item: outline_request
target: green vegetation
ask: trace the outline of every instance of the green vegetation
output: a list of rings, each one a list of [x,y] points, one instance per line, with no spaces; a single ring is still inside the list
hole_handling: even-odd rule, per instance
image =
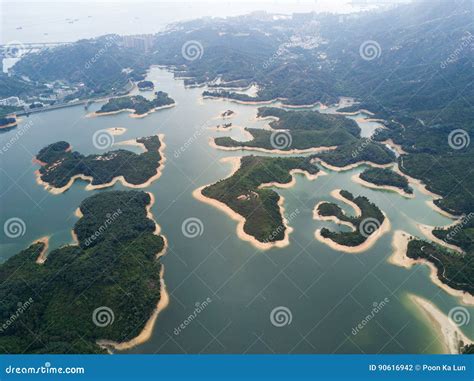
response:
[[[130,80],[136,77],[142,77],[149,64],[140,50],[122,47],[120,43],[122,38],[116,35],[108,35],[88,40],[80,40],[72,44],[61,45],[52,49],[46,49],[34,54],[25,55],[21,60],[14,65],[13,71],[18,77],[25,76],[38,83],[47,83],[59,80],[69,84],[79,86],[81,89],[75,97],[83,98],[94,97],[123,93],[130,90]],[[132,71],[122,70],[131,66]]]
[[[282,109],[265,107],[258,110],[258,117],[275,117],[279,120],[270,122],[270,126],[275,130],[287,130],[284,132],[276,132],[267,130],[247,128],[245,129],[253,135],[253,140],[245,142],[237,141],[229,137],[219,137],[215,139],[215,143],[220,146],[227,147],[237,147],[260,148],[271,150],[277,149],[286,150],[299,149],[303,150],[318,147],[333,146],[357,141],[360,131],[356,122],[343,116],[337,115],[322,114],[316,111],[287,111]]]
[[[426,184],[427,189],[444,197],[435,201],[437,206],[455,215],[469,214],[474,208],[474,197],[471,191],[474,187],[474,177],[469,172],[471,168],[474,168],[474,150],[469,152],[459,153],[449,153],[445,155],[434,155],[425,153],[404,155],[399,158],[399,166],[401,170],[409,175],[422,180]]]
[[[437,274],[440,280],[445,283],[450,287],[455,289],[462,290],[474,295],[474,257],[473,252],[462,254],[444,248],[436,244],[427,242],[422,240],[414,239],[409,242],[407,252],[408,257],[414,259],[425,259],[431,262],[437,269]]]
[[[369,139],[359,139],[359,140],[338,147],[334,150],[318,153],[312,156],[312,158],[318,158],[328,164],[339,167],[343,167],[365,161],[381,165],[388,164],[395,161],[395,154],[383,145],[372,141]]]
[[[116,176],[123,176],[128,183],[136,185],[145,183],[156,174],[162,159],[159,150],[161,146],[160,138],[156,135],[137,139],[137,142],[144,145],[146,152],[138,154],[131,151],[121,149],[112,151],[99,155],[91,155],[85,156],[77,152],[71,152],[69,143],[62,141],[54,143],[40,150],[36,158],[44,164],[39,171],[42,180],[52,186],[58,188],[66,186],[73,176],[83,175],[92,177],[91,185],[109,184]]]
[[[79,238],[79,246],[69,245],[53,250],[43,265],[34,262],[45,245],[37,242],[0,265],[0,297],[2,301],[0,317],[3,322],[12,322],[1,327],[0,348],[1,353],[98,353],[103,351],[94,343],[102,338],[119,342],[130,340],[138,335],[151,315],[160,298],[160,275],[161,265],[155,256],[164,249],[163,237],[154,234],[155,223],[147,218],[146,206],[150,203],[149,194],[137,191],[114,191],[99,193],[84,200],[79,207],[84,215],[73,228]],[[104,323],[101,319],[94,318],[94,310],[106,307],[113,312],[113,322],[110,315],[109,324],[102,327],[94,324],[94,320]],[[89,237],[96,237],[90,245],[86,244]]]
[[[203,189],[202,194],[207,197],[215,199],[223,203],[246,219],[244,231],[261,242],[273,242],[282,240],[286,231],[278,204],[280,196],[271,189],[258,187],[262,184],[272,182],[289,183],[291,179],[290,171],[294,169],[300,169],[316,175],[318,168],[309,163],[307,158],[298,157],[284,158],[260,157],[250,155],[241,158],[241,167],[229,178],[222,180]]]
[[[152,81],[145,80],[137,83],[138,88],[142,91],[147,90],[152,90],[154,89],[154,85]]]
[[[96,112],[98,114],[103,113],[116,112],[122,110],[131,109],[135,110],[135,115],[142,115],[156,108],[164,106],[173,104],[175,103],[173,99],[169,97],[167,93],[160,91],[155,93],[155,97],[153,100],[149,100],[144,97],[140,95],[122,97],[116,98],[112,98]]]
[[[348,232],[333,232],[326,228],[321,229],[321,236],[329,239],[341,245],[348,246],[357,246],[365,242],[369,236],[377,231],[384,221],[385,217],[378,207],[363,196],[354,197],[350,192],[341,189],[340,195],[350,201],[354,202],[361,210],[361,216],[349,216],[345,214],[339,206],[333,203],[321,203],[318,208],[319,215],[324,216],[334,216],[343,221],[348,222],[354,226],[354,231]]]
[[[365,181],[381,186],[387,185],[388,186],[393,186],[401,189],[405,192],[409,194],[413,194],[413,189],[409,185],[407,178],[389,169],[381,168],[367,168],[360,174],[360,178]]]

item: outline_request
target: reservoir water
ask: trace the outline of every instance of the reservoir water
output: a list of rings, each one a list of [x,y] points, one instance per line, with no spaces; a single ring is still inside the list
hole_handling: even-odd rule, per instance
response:
[[[86,182],[78,181],[65,193],[55,196],[36,183],[34,172],[39,167],[31,160],[41,148],[55,141],[66,140],[78,151],[84,153],[101,153],[93,144],[92,135],[99,130],[114,127],[126,127],[126,134],[114,137],[116,142],[161,133],[165,135],[166,162],[162,177],[147,188],[157,199],[152,211],[169,243],[169,249],[162,261],[166,267],[164,277],[170,297],[170,306],[159,315],[151,339],[127,352],[136,353],[437,353],[442,351],[441,338],[406,297],[407,293],[419,295],[431,301],[446,314],[461,302],[431,283],[427,266],[416,266],[409,271],[386,262],[392,252],[391,243],[394,231],[400,229],[421,237],[415,223],[437,226],[452,223],[450,219],[429,208],[426,202],[430,197],[414,189],[415,199],[406,199],[395,193],[365,188],[351,181],[351,176],[362,171],[363,167],[344,172],[331,172],[313,181],[297,174],[295,187],[276,190],[285,197],[286,214],[292,229],[289,247],[262,252],[236,237],[236,223],[222,212],[193,198],[192,190],[226,177],[232,168],[219,160],[226,157],[252,154],[247,151],[226,152],[209,147],[209,138],[226,134],[211,129],[221,122],[217,116],[229,108],[237,113],[230,121],[237,126],[263,127],[268,121],[256,120],[257,106],[201,98],[202,88],[185,88],[182,82],[163,69],[151,68],[149,75],[159,89],[167,92],[178,102],[176,107],[155,112],[142,119],[130,118],[127,113],[86,119],[86,114],[99,108],[101,104],[94,104],[87,111],[79,106],[25,116],[18,128],[0,135],[0,205],[3,224],[7,218],[17,217],[25,222],[24,236],[9,238],[1,231],[0,260],[4,261],[40,237],[51,236],[50,249],[72,242],[71,229],[77,219],[73,213],[82,200],[96,192],[127,188],[119,184],[101,191],[85,191]],[[381,237],[371,249],[359,254],[339,253],[314,239],[314,231],[323,226],[340,229],[332,223],[313,220],[311,211],[319,201],[334,201],[329,193],[336,188],[346,189],[356,195],[365,195],[385,212],[391,223],[391,231]],[[189,218],[198,218],[202,223],[201,234],[193,238],[183,235],[182,223]],[[383,300],[388,300],[365,326],[354,334],[354,330]],[[275,324],[272,313],[278,307],[287,324]],[[360,124],[366,137],[374,129],[373,121]],[[228,134],[238,139],[247,139],[241,129],[234,129]],[[467,334],[473,332],[474,321],[460,328]],[[473,316],[474,308],[467,308]]]

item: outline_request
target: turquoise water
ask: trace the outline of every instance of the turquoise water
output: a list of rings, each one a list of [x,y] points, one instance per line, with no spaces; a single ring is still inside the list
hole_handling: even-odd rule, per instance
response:
[[[221,163],[220,158],[242,155],[241,151],[232,152],[220,151],[208,146],[209,138],[227,134],[208,129],[221,122],[217,116],[228,108],[238,112],[231,121],[234,125],[262,127],[269,121],[255,121],[257,107],[220,100],[201,99],[202,88],[186,88],[166,71],[154,67],[148,77],[177,101],[177,107],[158,111],[142,119],[131,119],[126,113],[88,119],[85,115],[101,106],[95,103],[87,112],[81,106],[25,116],[19,128],[0,135],[1,154],[0,193],[2,224],[10,217],[22,218],[26,227],[24,235],[14,239],[8,237],[1,231],[0,259],[4,261],[42,236],[51,235],[50,247],[54,248],[71,242],[71,229],[76,220],[74,211],[83,199],[99,191],[85,191],[86,182],[78,181],[65,194],[53,195],[36,184],[34,172],[39,167],[31,160],[41,148],[55,141],[66,140],[81,153],[98,153],[91,138],[97,130],[113,127],[126,127],[128,132],[115,138],[116,142],[159,133],[165,134],[167,160],[162,177],[145,190],[155,193],[156,202],[152,210],[171,246],[163,260],[170,305],[159,315],[151,340],[129,351],[135,353],[437,353],[442,350],[438,337],[406,299],[407,292],[428,298],[445,313],[459,304],[458,300],[438,288],[429,281],[429,269],[421,265],[408,270],[388,264],[393,233],[397,228],[419,236],[415,223],[442,225],[452,221],[427,207],[425,201],[431,198],[415,190],[415,199],[406,199],[394,193],[372,190],[351,182],[350,178],[363,167],[341,173],[331,172],[311,182],[299,174],[294,188],[276,190],[285,197],[286,214],[294,231],[290,236],[290,246],[262,252],[236,237],[236,223],[222,212],[193,198],[192,190],[227,176],[231,170],[229,164]],[[312,220],[312,210],[319,201],[334,201],[329,194],[336,187],[367,196],[385,212],[391,221],[392,230],[380,238],[372,248],[361,254],[338,253],[314,239],[314,231],[323,226],[338,229],[335,224]],[[199,218],[203,226],[202,235],[188,239],[182,232],[182,223],[189,217]],[[270,317],[272,310],[282,305],[291,313],[291,324],[280,327],[273,326]],[[359,333],[353,336],[352,331],[371,311],[374,303],[386,299],[390,300]],[[238,139],[246,139],[240,130],[236,129],[229,134]],[[465,333],[472,332],[473,321],[462,328]],[[196,313],[196,304],[211,300]],[[119,184],[107,189],[127,189]],[[181,323],[186,327],[178,332]],[[197,315],[190,322],[189,315]]]

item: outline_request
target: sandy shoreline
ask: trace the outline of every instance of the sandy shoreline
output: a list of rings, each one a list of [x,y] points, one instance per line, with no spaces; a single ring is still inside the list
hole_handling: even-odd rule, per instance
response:
[[[319,241],[327,245],[333,249],[333,250],[340,251],[347,253],[356,254],[361,253],[371,248],[378,240],[381,236],[390,231],[391,227],[390,222],[388,218],[384,212],[384,220],[381,226],[365,240],[362,244],[355,246],[348,246],[339,244],[328,238],[324,238],[321,234],[321,229],[317,229],[315,233],[315,238]]]
[[[38,264],[43,265],[47,258],[46,254],[49,248],[49,242],[50,236],[45,236],[33,242],[33,244],[39,243],[43,243],[44,245],[43,249],[42,249],[37,258],[35,262]]]
[[[145,182],[140,184],[134,184],[128,183],[122,175],[115,177],[108,183],[102,184],[92,185],[93,177],[81,174],[75,175],[71,178],[65,186],[58,188],[52,186],[48,183],[42,180],[39,170],[35,171],[37,185],[38,184],[42,186],[51,193],[57,195],[65,192],[72,186],[77,179],[83,180],[89,183],[84,189],[88,191],[105,188],[115,185],[119,181],[126,187],[137,189],[148,187],[154,181],[161,177],[166,161],[165,152],[166,145],[164,141],[164,134],[158,134],[160,141],[160,146],[159,151],[161,158],[160,163],[154,175]],[[144,144],[132,140],[131,141],[127,141],[116,143],[118,145],[136,145],[144,148]]]
[[[272,187],[282,188],[284,189],[293,187],[296,183],[296,178],[293,174],[300,174],[304,175],[307,179],[307,180],[312,181],[316,180],[318,177],[322,176],[327,175],[327,173],[323,171],[319,171],[315,174],[311,174],[303,170],[299,169],[293,169],[289,171],[289,173],[291,177],[291,181],[288,183],[279,183],[275,182],[263,183],[259,185],[259,189],[263,188]]]
[[[461,345],[473,344],[473,341],[467,337],[455,323],[447,316],[437,308],[434,304],[427,300],[418,296],[412,294],[408,294],[409,299],[421,312],[424,318],[434,327],[438,334],[437,336],[442,336],[443,346],[445,353],[454,354],[459,354]]]
[[[100,113],[96,112],[92,112],[85,115],[86,118],[92,118],[100,116],[104,116],[113,115],[119,114],[123,112],[128,112],[129,114],[128,116],[132,118],[142,118],[150,114],[159,110],[164,109],[175,107],[177,104],[176,102],[171,104],[157,107],[152,109],[147,112],[143,114],[137,114],[135,113],[135,109],[122,109],[115,111]]]
[[[113,128],[108,128],[107,130],[111,135],[118,136],[124,134],[127,130],[126,128],[120,127],[111,127]]]
[[[213,148],[225,151],[254,151],[267,153],[280,154],[295,154],[316,153],[320,153],[320,152],[333,150],[337,148],[337,146],[317,147],[305,149],[280,150],[276,149],[272,150],[258,147],[243,146],[239,146],[231,147],[220,146],[215,143],[215,138],[209,137],[209,145]],[[277,129],[273,131],[278,131]]]
[[[355,231],[355,228],[353,224],[347,221],[340,220],[340,219],[335,216],[324,216],[320,215],[318,210],[321,203],[322,204],[326,202],[324,201],[319,201],[315,206],[313,210],[313,219],[317,220],[333,222],[334,223],[347,226],[353,230],[351,231]]]
[[[226,128],[222,127],[209,127],[208,129],[213,131],[222,132],[228,132],[235,129],[236,130],[240,130],[240,131],[245,138],[249,140],[253,139],[253,135],[248,131],[244,127],[236,125],[232,125],[232,126]],[[209,138],[212,139],[214,138]]]
[[[402,146],[398,144],[396,144],[392,139],[388,139],[384,141],[381,141],[380,143],[389,145],[395,151],[400,155],[408,154],[407,153],[407,152],[403,150]]]
[[[357,183],[365,187],[378,190],[385,190],[393,192],[395,192],[406,198],[414,198],[414,196],[415,195],[406,193],[403,189],[397,188],[399,187],[385,185],[383,186],[374,184],[366,181],[361,178],[360,179],[360,174],[356,174],[351,177],[351,180],[355,183]]]
[[[442,209],[435,204],[434,205],[434,201],[444,198],[440,195],[428,190],[426,185],[420,180],[410,176],[404,173],[400,170],[399,165],[393,167],[393,171],[405,177],[409,180],[410,185],[414,184],[419,191],[424,194],[432,197],[434,200],[429,200],[425,202],[430,208],[443,215],[451,219],[456,219],[460,217],[452,214]]]
[[[244,231],[244,227],[246,220],[245,218],[233,210],[225,204],[215,199],[209,198],[202,194],[202,190],[213,184],[208,184],[193,191],[193,197],[200,201],[208,204],[222,211],[232,219],[238,222],[236,229],[237,236],[241,239],[248,242],[258,249],[261,250],[267,250],[276,247],[284,247],[289,245],[289,236],[293,229],[288,224],[288,222],[284,215],[285,210],[283,206],[284,202],[284,197],[280,195],[278,203],[283,222],[283,226],[285,227],[285,232],[284,239],[276,242],[260,242],[254,237],[248,234]],[[229,157],[221,159],[221,162],[228,162],[232,164],[232,169],[231,174],[225,178],[231,177],[240,167],[240,157]]]
[[[398,266],[408,269],[412,268],[415,265],[420,264],[428,266],[430,270],[430,280],[437,286],[449,294],[459,299],[462,304],[470,306],[474,305],[474,296],[466,292],[449,287],[438,278],[437,269],[434,264],[424,259],[417,259],[417,260],[410,258],[406,255],[408,243],[410,239],[411,235],[401,230],[396,230],[393,237],[392,246],[393,251],[392,254],[387,261],[392,264]]]
[[[464,254],[463,250],[459,247],[448,243],[441,239],[440,239],[433,234],[433,230],[437,227],[417,223],[417,227],[422,233],[425,237],[439,245],[451,250],[455,251],[461,254]]]
[[[159,315],[169,304],[169,296],[164,279],[164,265],[161,263],[160,280],[160,298],[156,306],[141,332],[137,336],[126,342],[116,342],[109,340],[98,340],[96,343],[102,348],[108,350],[111,354],[111,348],[120,351],[130,349],[138,345],[140,345],[146,342],[151,338],[155,324]],[[154,234],[159,236],[161,229],[160,225],[156,222],[152,213],[151,209],[155,202],[155,196],[150,192],[146,192],[150,197],[150,203],[146,206],[147,218],[151,219],[155,224],[155,229]],[[166,237],[162,236],[164,241],[163,249],[155,255],[157,260],[166,254],[168,246]]]
[[[325,162],[319,158],[316,158],[312,160],[316,162],[317,162],[327,169],[338,172],[347,171],[358,167],[362,165],[367,165],[372,167],[383,168],[389,168],[393,166],[393,163],[383,164],[378,164],[367,161],[362,161],[342,167],[339,167],[331,165]]]
[[[347,199],[340,194],[341,190],[342,189],[335,189],[329,193],[334,198],[342,202],[347,204],[353,208],[355,212],[355,217],[360,217],[362,214],[362,212],[358,205],[354,202],[348,199]]]

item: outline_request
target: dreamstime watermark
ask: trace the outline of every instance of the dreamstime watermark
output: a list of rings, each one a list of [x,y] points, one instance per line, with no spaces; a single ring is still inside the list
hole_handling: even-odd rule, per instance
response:
[[[267,69],[276,62],[276,60],[287,50],[282,46],[280,46],[267,60],[266,59],[262,65],[263,69]]]
[[[474,40],[474,35],[472,34],[468,31],[466,31],[464,37],[463,35],[462,40],[461,42],[452,53],[448,56],[446,60],[445,60],[440,63],[440,67],[443,69],[446,69],[448,65],[457,61],[460,55],[464,50],[466,48],[470,46]]]
[[[352,330],[352,335],[356,335],[363,329],[390,301],[390,299],[386,297],[382,301],[373,303],[373,307],[369,314],[364,317]]]
[[[448,143],[451,148],[455,150],[460,150],[468,147],[470,143],[470,137],[468,132],[462,129],[455,129],[450,132],[448,136]]]
[[[119,217],[122,213],[122,210],[119,208],[112,213],[108,213],[106,214],[106,218],[103,224],[101,224],[97,230],[90,236],[85,239],[84,244],[87,247],[94,243],[94,241],[102,235]]]
[[[198,218],[194,217],[190,217],[183,221],[181,229],[184,236],[188,238],[195,238],[202,235],[204,231],[204,226],[202,221]]]
[[[293,316],[291,311],[288,307],[282,306],[278,306],[273,309],[270,314],[270,321],[272,325],[278,328],[290,325],[292,321]]]
[[[285,130],[275,130],[277,131],[273,131],[270,137],[270,143],[273,148],[276,149],[282,150],[291,147],[292,143],[292,137],[289,131]]]
[[[103,328],[112,324],[114,323],[115,317],[114,313],[112,309],[106,306],[101,306],[93,310],[92,316],[92,320],[95,325],[101,328]]]
[[[197,302],[195,303],[195,307],[192,313],[187,316],[173,331],[174,335],[177,336],[188,327],[188,325],[192,323],[198,316],[201,313],[207,308],[212,301],[213,300],[209,297],[202,302]]]
[[[30,297],[27,301],[23,302],[18,302],[17,307],[18,307],[16,311],[0,326],[0,333],[2,333],[6,331],[12,324],[14,324],[17,319],[33,304],[34,300]]]
[[[85,367],[53,367],[50,362],[45,362],[44,366],[39,366],[31,367],[33,366],[23,367],[18,367],[10,365],[5,368],[5,373],[8,374],[18,375],[31,374],[77,374],[85,374]]]
[[[363,219],[358,228],[360,234],[365,237],[368,237],[379,229],[381,224],[380,223],[376,218],[369,217],[364,219]]]
[[[353,159],[357,157],[365,150],[368,145],[374,142],[374,138],[382,131],[382,128],[377,128],[370,137],[365,138],[361,139],[363,141],[352,151],[351,155]]]
[[[468,310],[464,307],[459,307],[459,306],[451,309],[448,314],[448,318],[455,324],[459,327],[469,324],[470,318],[470,314]]]
[[[93,134],[92,140],[94,147],[98,149],[103,150],[110,148],[114,143],[114,136],[106,129],[102,129],[97,131]]]
[[[361,58],[367,61],[371,61],[380,57],[382,52],[381,46],[380,45],[377,41],[371,40],[366,40],[360,45],[359,49],[359,53]]]
[[[31,120],[30,119],[27,123],[19,125],[21,126],[16,129],[16,130],[14,135],[1,147],[0,151],[0,155],[2,155],[7,152],[10,148],[18,142],[21,138],[34,124],[35,123]]]
[[[285,229],[286,228],[284,224],[281,224],[271,232],[263,241],[265,243],[270,243],[275,241],[275,237],[276,239]],[[291,222],[300,212],[301,211],[297,208],[291,213],[290,213],[286,219],[287,223]]]
[[[200,137],[206,128],[206,126],[201,126],[200,128],[195,130],[195,131],[192,136],[188,138],[184,144],[174,151],[174,157],[177,159]]]
[[[470,212],[469,214],[462,217],[459,223],[456,224],[446,235],[444,239],[446,242],[453,239],[458,233],[462,232],[463,228],[474,218],[474,213]]]
[[[106,41],[103,47],[102,47],[84,64],[84,69],[88,70],[108,51],[110,47],[115,46],[119,37],[118,35],[112,35],[114,36],[109,36],[105,37]]]
[[[6,236],[13,239],[16,238],[23,236],[26,232],[26,224],[21,218],[17,217],[12,217],[5,221],[4,226],[4,232]]]
[[[7,43],[3,49],[3,54],[5,58],[18,58],[22,56],[26,51],[26,47],[25,46],[21,41],[15,40]]]
[[[183,58],[189,61],[194,61],[202,58],[204,51],[203,45],[198,41],[196,40],[190,40],[185,42],[182,46],[181,51]]]

